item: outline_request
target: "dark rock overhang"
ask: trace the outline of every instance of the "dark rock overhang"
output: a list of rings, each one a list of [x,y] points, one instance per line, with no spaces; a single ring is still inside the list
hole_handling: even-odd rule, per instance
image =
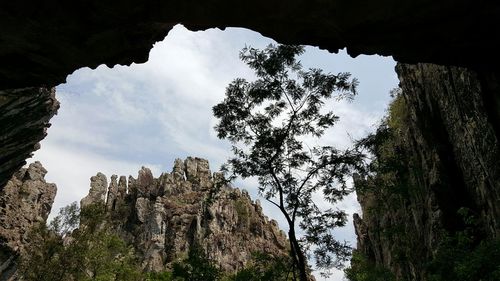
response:
[[[350,55],[368,54],[391,55],[399,62],[428,62],[485,69],[494,68],[499,60],[500,45],[497,40],[500,23],[500,2],[492,1],[445,0],[392,0],[370,1],[358,0],[342,1],[338,0],[242,1],[213,0],[209,1],[181,0],[109,1],[39,1],[22,0],[3,3],[0,14],[0,89],[17,88],[32,86],[54,86],[65,81],[66,76],[81,67],[96,67],[101,64],[109,65],[146,62],[153,43],[163,39],[173,26],[180,23],[192,30],[202,30],[210,28],[243,27],[251,29],[280,42],[318,46],[333,52],[346,47]]]

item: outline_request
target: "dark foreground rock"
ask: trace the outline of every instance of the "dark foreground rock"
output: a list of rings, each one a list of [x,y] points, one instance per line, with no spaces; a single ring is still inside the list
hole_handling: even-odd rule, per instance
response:
[[[43,88],[27,88],[16,90],[0,90],[0,191],[13,174],[26,164],[25,160],[31,156],[33,152],[40,148],[39,142],[47,135],[47,129],[50,125],[49,121],[56,113],[59,107],[59,103],[55,97],[55,88],[50,89],[41,87]]]

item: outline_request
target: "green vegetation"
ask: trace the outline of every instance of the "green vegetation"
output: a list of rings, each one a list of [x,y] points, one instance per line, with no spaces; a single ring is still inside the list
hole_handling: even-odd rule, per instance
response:
[[[239,175],[243,178],[258,177],[260,193],[265,199],[278,208],[288,223],[292,265],[299,273],[298,280],[307,281],[308,275],[307,255],[311,255],[319,269],[326,271],[334,267],[340,267],[350,254],[350,247],[344,242],[337,241],[332,232],[334,228],[344,226],[346,222],[346,215],[344,211],[335,209],[322,210],[313,199],[313,194],[323,194],[324,198],[332,204],[339,201],[351,191],[347,186],[346,181],[354,167],[358,165],[362,157],[357,151],[349,150],[343,151],[330,146],[314,145],[323,134],[335,124],[339,118],[324,105],[334,99],[352,99],[356,92],[357,79],[350,79],[350,73],[328,74],[319,69],[304,70],[297,57],[305,51],[302,46],[271,45],[264,49],[244,48],[239,56],[255,73],[257,80],[249,82],[241,78],[235,79],[226,89],[225,100],[213,107],[214,115],[220,120],[215,128],[220,139],[227,139],[232,143],[233,157],[228,161],[223,170],[231,173],[228,178],[233,179]],[[304,237],[296,237],[299,228],[304,232]],[[308,143],[304,142],[305,139],[313,140]]]
[[[259,253],[254,253],[252,260],[248,266],[232,276],[230,276],[224,281],[262,281],[266,280],[281,281],[293,281],[294,272],[290,271],[294,269],[291,265],[292,262],[289,257],[275,257],[267,254]]]
[[[238,223],[240,226],[244,226],[248,227],[250,222],[250,212],[248,209],[247,203],[242,199],[236,199],[238,200],[234,201],[234,206],[236,210],[238,217]]]
[[[393,274],[388,270],[382,267],[376,265],[361,254],[360,252],[354,251],[351,262],[352,266],[344,270],[346,278],[351,281],[394,281],[396,280]]]
[[[142,280],[139,268],[132,248],[130,247],[105,224],[105,205],[93,205],[83,209],[80,214],[76,202],[60,210],[59,214],[49,225],[41,224],[30,233],[30,246],[22,256],[19,267],[19,273],[25,281],[39,281],[68,280],[85,281],[89,280],[110,281],[118,280],[123,281],[131,281]],[[78,229],[79,218],[82,222]]]
[[[145,281],[265,281],[269,280],[278,281],[292,281],[291,262],[289,257],[276,257],[266,254],[258,253],[254,253],[247,267],[234,274],[225,274],[215,266],[199,246],[191,248],[186,259],[173,263],[173,270],[159,273],[149,273]]]
[[[172,277],[176,280],[191,281],[213,281],[220,280],[222,273],[220,269],[218,269],[208,257],[207,255],[200,246],[195,244],[190,249],[188,253],[188,257],[181,262],[175,262],[173,265]]]
[[[412,199],[423,198],[422,189],[415,188],[412,184],[421,178],[422,171],[418,170],[419,165],[411,165],[418,160],[412,151],[407,151],[410,146],[407,142],[409,118],[405,101],[396,88],[393,92],[394,99],[390,104],[387,117],[383,119],[381,124],[375,133],[358,142],[360,148],[366,149],[372,161],[368,165],[366,172],[356,183],[356,189],[359,195],[365,195],[369,202],[365,202],[365,208],[364,219],[373,223],[371,233],[389,241],[393,263],[404,267],[410,264],[420,266],[416,269],[422,271],[427,276],[429,281],[487,281],[500,280],[500,239],[488,239],[481,228],[482,225],[472,210],[463,207],[458,210],[457,215],[463,225],[457,225],[457,229],[447,233],[444,229],[434,233],[441,242],[428,261],[418,255],[422,248],[411,224],[393,224],[387,221],[381,222],[381,214],[391,213],[396,215],[401,214],[400,209],[405,209]],[[375,265],[372,260],[355,251],[352,258],[351,267],[345,270],[346,276],[350,281],[375,280],[395,280],[388,270]],[[400,280],[411,280],[410,272],[404,272]],[[376,224],[381,229],[374,229]],[[403,216],[400,221],[405,221]]]
[[[469,242],[463,241],[462,235],[456,235],[446,239],[439,248],[435,257],[429,264],[430,281],[496,281],[500,280],[500,240],[485,240],[480,242],[476,247]]]
[[[146,281],[173,281],[174,279],[172,272],[168,271],[163,271],[165,272],[152,272],[147,274]]]
[[[357,142],[357,147],[366,151],[367,157],[370,161],[365,170],[364,179],[356,182],[356,191],[361,194],[368,193],[375,194],[374,199],[379,200],[370,206],[373,210],[368,210],[376,214],[382,211],[396,208],[405,204],[405,200],[409,198],[410,194],[415,191],[410,182],[410,177],[420,171],[413,167],[410,171],[410,157],[407,147],[406,141],[408,117],[405,102],[402,96],[398,94],[398,89],[391,91],[394,98],[389,107],[388,116],[384,118],[375,133],[369,135],[363,139]]]
[[[381,122],[375,133],[371,134],[357,142],[357,147],[364,151],[369,160],[363,174],[355,182],[355,186],[358,196],[364,199],[363,210],[363,219],[370,223],[370,229],[371,235],[389,242],[392,261],[401,265],[405,265],[421,258],[418,256],[420,245],[411,224],[405,224],[405,219],[401,217],[398,224],[397,216],[405,216],[404,212],[398,210],[406,210],[410,197],[420,198],[419,189],[413,188],[412,182],[418,175],[418,169],[413,168],[411,154],[408,150],[408,145],[407,141],[409,116],[405,101],[398,88],[390,92],[393,99],[388,108],[388,114]],[[395,280],[394,276],[386,269],[378,265],[358,251],[354,251],[351,263],[351,267],[345,270],[346,276],[350,281],[375,280]],[[397,218],[387,219],[383,214],[393,214]]]
[[[446,236],[438,248],[433,260],[428,263],[429,281],[495,281],[500,280],[500,239],[481,239],[481,231],[478,220],[474,215],[472,211],[466,208],[461,208],[458,212],[463,218],[466,225],[464,230]]]
[[[80,211],[76,202],[61,209],[58,216],[53,219],[49,225],[41,224],[30,232],[29,238],[31,242],[29,247],[20,259],[18,273],[24,281],[45,281],[62,280],[85,281],[95,280],[100,281],[241,281],[256,281],[267,280],[288,281],[290,275],[290,261],[286,258],[278,258],[262,254],[255,254],[248,267],[235,274],[224,273],[208,256],[199,245],[195,244],[190,249],[186,258],[173,263],[171,271],[146,273],[141,271],[138,261],[133,249],[122,239],[116,235],[112,225],[107,224],[109,214],[105,210],[105,205],[90,205]]]
[[[145,280],[148,281],[219,281],[226,280],[222,272],[207,256],[200,246],[195,245],[190,248],[187,258],[173,263],[172,271],[156,272],[147,273]]]

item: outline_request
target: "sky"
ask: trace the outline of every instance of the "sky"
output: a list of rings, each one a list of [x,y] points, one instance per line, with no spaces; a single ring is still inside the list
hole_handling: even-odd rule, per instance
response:
[[[179,25],[171,30],[165,40],[155,44],[146,63],[109,68],[103,65],[94,69],[82,68],[67,77],[67,82],[57,87],[57,97],[61,104],[58,114],[53,118],[47,136],[41,143],[41,147],[28,162],[39,160],[48,171],[46,181],[57,183],[58,191],[52,211],[52,216],[62,207],[74,201],[79,201],[88,193],[90,177],[101,171],[109,178],[113,174],[137,177],[137,171],[143,166],[150,168],[156,177],[163,171],[171,171],[175,159],[190,156],[202,157],[209,160],[212,171],[216,171],[231,155],[229,142],[218,139],[213,128],[216,123],[211,110],[213,106],[223,100],[226,86],[235,78],[240,77],[252,80],[254,74],[238,57],[239,51],[246,46],[262,48],[275,41],[252,31],[240,28],[212,29],[206,31],[192,32]],[[351,144],[353,139],[358,139],[373,131],[384,114],[390,98],[389,91],[397,86],[398,80],[394,69],[395,63],[391,57],[369,56],[349,57],[344,50],[335,55],[314,47],[306,47],[306,53],[299,58],[303,66],[318,68],[330,73],[349,72],[359,80],[358,94],[352,102],[341,101],[329,105],[341,120],[321,138],[321,143],[346,148]],[[336,232],[338,239],[348,241],[355,247],[355,235],[351,220],[348,225]],[[350,216],[359,209],[355,196],[351,195],[338,204],[337,208],[346,209]],[[245,181],[238,180],[234,185],[248,190],[253,199],[258,199],[256,180],[249,179]],[[286,224],[277,211],[261,200],[266,215],[277,220],[283,229]],[[326,280],[342,281],[342,271],[337,271],[327,280],[316,275],[317,281]],[[328,204],[317,197],[318,204]]]

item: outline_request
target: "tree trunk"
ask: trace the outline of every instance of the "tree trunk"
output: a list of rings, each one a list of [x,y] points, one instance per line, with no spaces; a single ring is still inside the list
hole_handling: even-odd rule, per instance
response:
[[[302,251],[295,235],[294,229],[291,225],[290,227],[289,234],[289,239],[292,253],[293,257],[293,261],[296,265],[299,271],[299,275],[300,281],[307,281],[309,280],[306,267],[306,263],[304,255]]]

